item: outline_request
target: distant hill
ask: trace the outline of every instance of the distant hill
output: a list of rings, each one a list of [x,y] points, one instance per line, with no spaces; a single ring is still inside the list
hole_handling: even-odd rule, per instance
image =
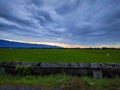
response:
[[[34,44],[26,43],[16,42],[4,40],[0,40],[0,47],[5,48],[63,48],[59,46],[46,45],[44,44]]]

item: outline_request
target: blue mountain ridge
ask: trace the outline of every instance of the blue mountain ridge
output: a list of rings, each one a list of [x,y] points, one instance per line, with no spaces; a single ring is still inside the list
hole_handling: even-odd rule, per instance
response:
[[[16,42],[4,40],[0,40],[0,47],[5,48],[63,48],[59,46],[55,46],[43,44],[34,44],[26,43]]]

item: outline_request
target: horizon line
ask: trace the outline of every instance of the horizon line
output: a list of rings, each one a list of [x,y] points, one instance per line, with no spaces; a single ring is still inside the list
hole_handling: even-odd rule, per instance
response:
[[[116,45],[87,45],[73,44],[60,43],[50,42],[36,42],[32,41],[34,42],[28,41],[24,41],[16,40],[4,39],[0,39],[0,40],[4,40],[14,42],[24,43],[33,44],[42,44],[55,46],[59,46],[65,48],[101,48],[105,47],[110,48],[120,48],[120,44]]]

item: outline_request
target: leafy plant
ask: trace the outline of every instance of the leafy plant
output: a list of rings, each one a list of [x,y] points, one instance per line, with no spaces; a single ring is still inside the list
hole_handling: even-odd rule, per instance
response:
[[[31,74],[31,69],[29,65],[21,66],[23,65],[17,64],[15,68],[16,74],[21,75],[27,75]]]

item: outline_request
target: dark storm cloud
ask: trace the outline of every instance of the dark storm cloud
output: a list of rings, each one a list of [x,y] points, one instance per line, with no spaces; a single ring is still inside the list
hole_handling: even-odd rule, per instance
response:
[[[15,17],[8,15],[0,14],[0,17],[5,19],[14,23],[18,23],[17,24],[21,25],[21,27],[26,26],[33,26],[33,23],[27,20],[22,20],[16,17]]]
[[[0,0],[0,38],[5,39],[16,39],[15,35],[17,35],[17,39],[22,36],[30,38],[35,38],[35,40],[40,41],[46,41],[62,43],[75,44],[91,45],[102,44],[120,44],[120,0],[68,0],[60,0],[62,1],[56,0]],[[12,38],[10,34],[14,35],[13,36]],[[27,41],[27,39],[24,40]],[[20,38],[18,39],[21,40]]]

